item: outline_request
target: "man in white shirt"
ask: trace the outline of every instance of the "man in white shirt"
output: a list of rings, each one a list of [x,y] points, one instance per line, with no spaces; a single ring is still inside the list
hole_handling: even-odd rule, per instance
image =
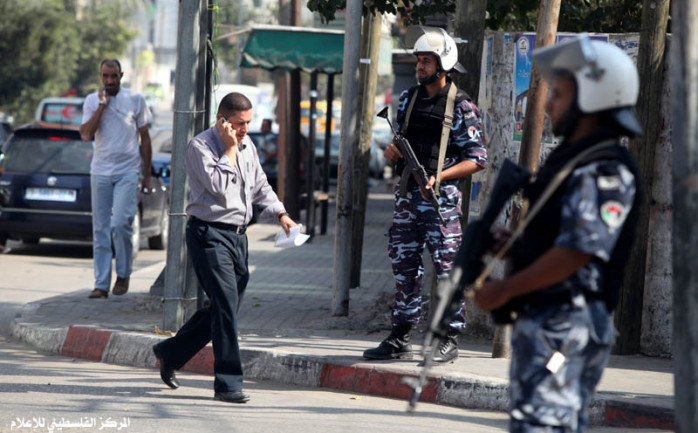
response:
[[[95,281],[94,289],[88,296],[92,299],[103,299],[108,297],[111,275],[112,241],[114,246],[117,278],[111,293],[118,295],[127,293],[132,266],[132,225],[137,211],[139,176],[142,168],[143,177],[142,182],[144,192],[151,192],[151,143],[148,128],[152,116],[142,96],[119,86],[123,73],[117,59],[105,59],[100,66],[100,76],[103,86],[99,91],[88,95],[83,106],[83,123],[80,128],[81,138],[86,141],[94,140],[94,153],[91,165],[91,191],[93,222],[93,242]]]

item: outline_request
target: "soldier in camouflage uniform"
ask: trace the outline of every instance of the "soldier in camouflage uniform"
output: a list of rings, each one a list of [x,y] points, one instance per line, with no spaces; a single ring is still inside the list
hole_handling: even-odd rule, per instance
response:
[[[391,334],[376,348],[366,350],[363,355],[366,359],[380,359],[413,358],[409,331],[418,321],[421,313],[423,276],[422,253],[426,245],[431,255],[437,278],[442,279],[448,275],[461,242],[462,232],[460,224],[462,196],[458,187],[459,179],[483,169],[486,164],[486,151],[481,129],[481,113],[466,92],[457,90],[438,191],[440,212],[448,223],[443,227],[432,203],[425,198],[416,182],[409,176],[403,175],[395,190],[395,207],[388,248],[396,283],[396,292],[393,308]],[[453,69],[462,69],[457,60],[456,43],[443,29],[428,29],[415,43],[414,52],[418,59],[416,70],[420,84],[403,92],[400,97],[397,118],[398,127],[409,142],[420,162],[430,176],[428,187],[435,186],[438,164],[438,157],[449,89],[454,85],[446,75]],[[448,337],[441,342],[435,362],[450,362],[458,356],[457,335],[465,326],[465,310],[462,306],[452,323]],[[392,142],[385,150],[386,159],[395,163],[399,173],[404,166],[404,161],[397,147]],[[409,100],[416,98],[405,130]]]
[[[628,151],[619,144],[619,137],[640,135],[642,130],[633,110],[639,90],[638,73],[631,59],[616,46],[582,37],[572,41],[534,51],[533,57],[538,73],[551,84],[551,94],[545,106],[555,134],[563,137],[562,143],[552,152],[532,183],[523,190],[532,208],[554,176],[569,164],[574,168],[531,221],[510,252],[513,268],[511,276],[504,280],[485,283],[475,296],[476,302],[485,312],[512,304],[517,314],[513,324],[510,399],[510,432],[583,432],[587,423],[587,404],[592,396],[608,361],[615,335],[611,314],[615,304],[624,266],[630,253],[639,205],[641,183],[633,160]],[[572,160],[593,147],[588,155]]]

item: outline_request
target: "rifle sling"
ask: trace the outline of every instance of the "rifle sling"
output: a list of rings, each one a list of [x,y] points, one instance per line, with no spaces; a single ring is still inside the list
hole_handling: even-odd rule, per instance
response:
[[[434,190],[437,197],[439,196],[439,190],[442,170],[451,129],[453,125],[453,112],[458,88],[452,82],[449,90],[446,105],[444,116],[444,120],[442,124],[442,130],[437,169]]]
[[[572,159],[559,171],[548,185],[534,205],[528,212],[525,217],[505,244],[494,258],[489,262],[487,266],[470,287],[467,288],[467,292],[471,295],[481,287],[485,280],[491,273],[494,269],[495,265],[504,257],[513,245],[516,240],[522,235],[525,229],[554,193],[557,189],[580,163],[584,162],[587,157],[593,153],[616,144],[618,140],[610,139],[601,142],[585,150],[577,155]]]

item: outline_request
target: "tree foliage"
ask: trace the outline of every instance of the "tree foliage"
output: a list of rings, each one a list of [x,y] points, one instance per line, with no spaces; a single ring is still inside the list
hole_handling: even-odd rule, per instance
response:
[[[218,31],[223,34],[237,30],[242,30],[237,28],[237,24],[239,20],[238,14],[242,12],[242,23],[248,23],[255,22],[254,17],[254,11],[247,9],[240,10],[240,4],[239,0],[217,0],[218,11],[214,21],[219,28]],[[236,63],[238,52],[237,40],[244,40],[245,34],[239,34],[235,36],[214,42],[217,47],[216,52],[217,59],[235,70],[238,67]]]
[[[639,32],[640,28],[642,4],[642,0],[580,0],[568,2],[564,0],[561,4],[558,31],[565,32],[615,33]],[[519,31],[535,31],[537,26],[539,0],[488,0],[488,12],[487,27],[494,30]]]
[[[639,31],[642,0],[575,0],[577,1],[562,1],[558,30],[568,32],[610,32],[619,33]],[[536,31],[540,0],[487,0],[487,27],[494,30],[515,31]],[[398,14],[405,19],[405,25],[423,23],[431,15],[455,13],[456,0],[364,0],[363,7],[364,16],[370,12]],[[308,0],[307,6],[311,11],[318,12],[325,23],[334,20],[336,11],[345,9],[347,0]]]
[[[456,5],[455,0],[364,0],[363,5],[363,16],[373,13],[381,13],[398,14],[405,20],[405,24],[415,24],[424,23],[429,16],[440,14],[451,14],[455,12]],[[336,11],[346,9],[346,0],[308,0],[307,5],[308,9],[314,12],[318,12],[325,23],[334,20]]]
[[[85,8],[79,16],[72,0],[5,0],[0,3],[0,56],[3,60],[0,64],[0,106],[14,116],[18,124],[30,121],[39,100],[44,97],[61,95],[71,89],[76,89],[80,95],[99,84],[98,69],[99,62],[106,57],[118,57],[122,55],[128,43],[137,33],[126,24],[128,13],[119,2],[106,2],[99,7]]]

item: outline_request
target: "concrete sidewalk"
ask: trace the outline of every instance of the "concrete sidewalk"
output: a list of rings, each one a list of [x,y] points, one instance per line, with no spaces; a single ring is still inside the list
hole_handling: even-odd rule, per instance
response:
[[[298,385],[325,387],[406,399],[412,392],[402,379],[419,375],[418,360],[367,362],[360,356],[364,349],[375,346],[387,334],[393,290],[393,280],[387,253],[387,230],[391,222],[392,196],[380,183],[370,195],[366,217],[361,287],[351,291],[350,316],[330,317],[334,259],[334,206],[330,207],[330,232],[299,248],[279,249],[272,247],[278,225],[257,224],[248,228],[251,276],[239,318],[246,379],[269,380]],[[154,331],[162,325],[162,302],[148,291],[164,266],[164,262],[142,268],[131,276],[131,289],[125,296],[111,296],[106,300],[89,300],[85,291],[79,291],[28,304],[12,324],[13,336],[43,351],[96,361],[153,368],[157,365],[150,346],[163,337]],[[633,356],[614,356],[602,379],[590,412],[592,424],[632,428],[673,429],[673,368],[671,360]],[[421,400],[462,407],[506,411],[508,402],[508,360],[490,358],[491,343],[466,338],[460,342],[460,357],[454,363],[432,368]],[[185,366],[182,370],[211,375],[214,368],[210,344]],[[420,342],[424,336],[414,335],[414,342]]]

